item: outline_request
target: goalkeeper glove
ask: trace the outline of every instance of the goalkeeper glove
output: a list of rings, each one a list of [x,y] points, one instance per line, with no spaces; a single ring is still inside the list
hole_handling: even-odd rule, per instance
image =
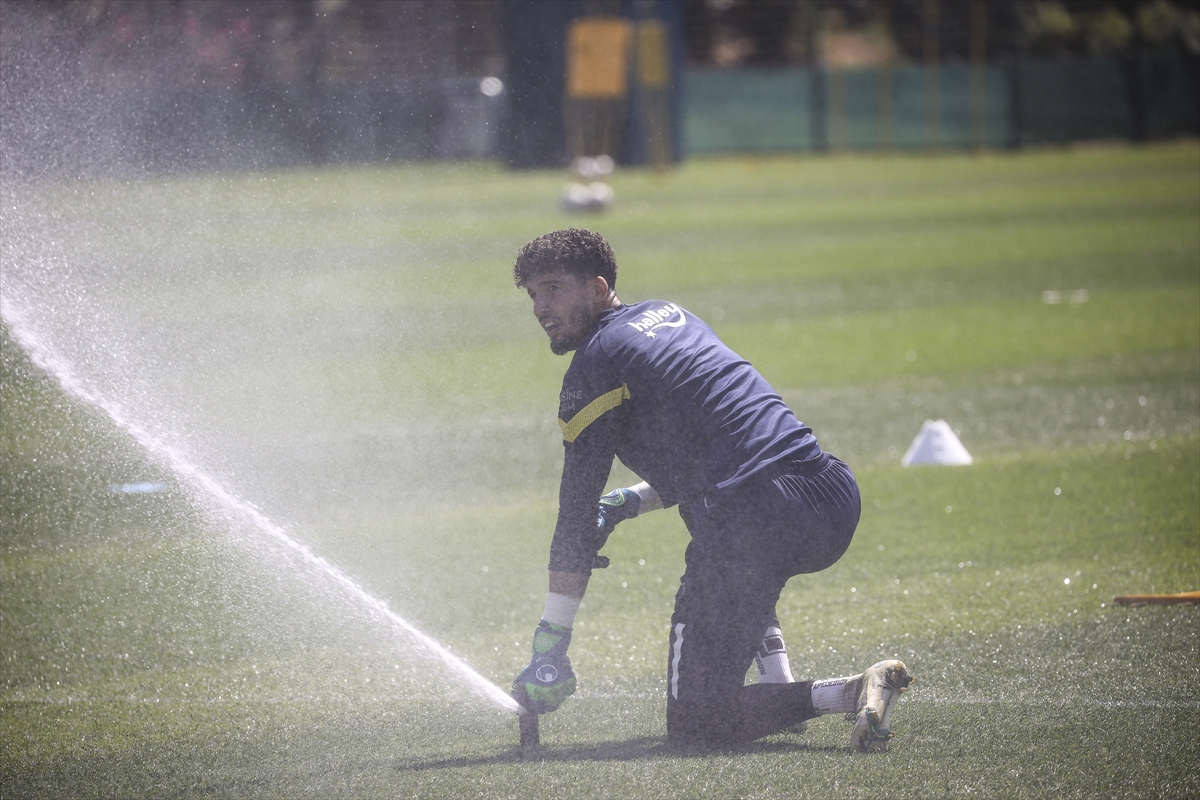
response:
[[[641,503],[641,498],[637,493],[629,489],[617,489],[599,498],[597,527],[605,541],[618,523],[638,515]]]
[[[597,529],[600,543],[598,549],[602,548],[616,525],[623,520],[637,516],[641,502],[640,495],[629,489],[617,489],[599,498]],[[596,569],[608,568],[610,561],[607,556],[595,555],[591,568]]]
[[[528,700],[526,707],[535,713],[542,714],[556,710],[576,689],[576,679],[566,653],[571,637],[571,629],[542,620],[534,634],[531,663],[514,679],[514,692],[519,695],[523,693]]]

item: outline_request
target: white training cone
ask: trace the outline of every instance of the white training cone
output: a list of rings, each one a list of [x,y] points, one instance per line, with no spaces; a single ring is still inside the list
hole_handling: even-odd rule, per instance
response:
[[[945,420],[930,421],[926,420],[901,461],[902,466],[923,465],[970,465],[974,460]]]

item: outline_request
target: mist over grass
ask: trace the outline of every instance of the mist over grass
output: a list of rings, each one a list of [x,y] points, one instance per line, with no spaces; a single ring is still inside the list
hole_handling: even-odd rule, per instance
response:
[[[508,174],[488,166],[404,165],[5,187],[0,223],[5,328],[0,339],[0,779],[4,796],[439,796],[1123,796],[1182,797],[1200,793],[1200,619],[1197,608],[1114,608],[1114,594],[1200,589],[1200,146],[1192,142],[1144,148],[1099,148],[974,157],[726,159],[690,162],[673,174],[620,173],[610,214],[568,218],[555,207],[561,174]],[[501,686],[523,666],[542,602],[562,449],[554,413],[565,359],[552,356],[508,270],[527,239],[570,224],[597,228],[611,240],[621,265],[618,292],[625,301],[668,298],[699,314],[767,376],[828,449],[851,463],[863,487],[864,517],[848,554],[829,571],[791,581],[779,606],[797,677],[845,676],[887,656],[903,658],[919,679],[898,708],[890,753],[866,758],[849,753],[847,725],[835,718],[728,753],[692,756],[665,748],[666,634],[687,534],[673,510],[627,522],[607,547],[613,567],[594,576],[571,646],[581,690],[543,724],[544,752],[530,760],[516,752],[516,720],[473,696],[317,576],[249,530],[221,523],[202,498],[97,410],[65,394],[14,342],[11,312],[94,391],[342,569]],[[972,467],[901,469],[899,458],[925,419],[946,418],[977,461]],[[112,485],[163,481],[165,492],[113,494]],[[618,464],[612,485],[633,480]]]

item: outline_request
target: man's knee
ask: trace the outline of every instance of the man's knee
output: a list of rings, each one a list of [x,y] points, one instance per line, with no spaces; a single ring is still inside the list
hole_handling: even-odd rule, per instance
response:
[[[689,748],[711,748],[744,744],[784,730],[794,724],[818,716],[811,702],[811,680],[799,683],[775,684],[757,684],[741,688],[734,692],[718,694],[688,702],[669,700],[667,711],[668,741],[674,746]]]
[[[739,739],[731,723],[734,718],[733,710],[728,702],[723,702],[718,698],[710,698],[700,702],[688,702],[672,701],[667,704],[667,725],[668,741],[672,746],[688,748],[708,748],[736,743]]]

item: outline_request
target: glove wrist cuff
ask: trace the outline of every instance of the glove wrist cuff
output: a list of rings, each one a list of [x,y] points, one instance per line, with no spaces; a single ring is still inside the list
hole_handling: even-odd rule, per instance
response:
[[[570,630],[582,599],[549,591],[547,596],[545,609],[542,618],[545,622]]]
[[[634,487],[629,487],[621,490],[625,497],[625,504],[628,509],[627,515],[630,519],[639,516],[643,498]]]

